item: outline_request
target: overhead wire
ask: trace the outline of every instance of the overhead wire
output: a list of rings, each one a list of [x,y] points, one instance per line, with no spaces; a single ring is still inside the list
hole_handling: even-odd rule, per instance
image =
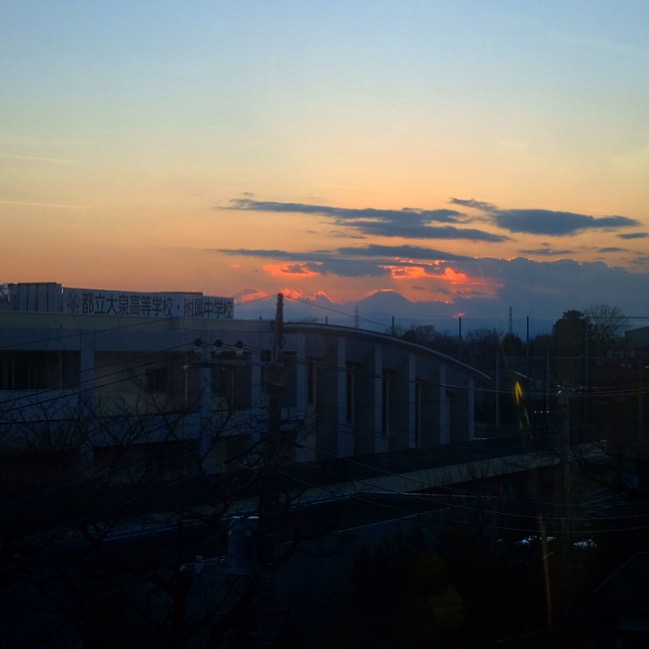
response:
[[[163,420],[161,425],[158,420],[156,425],[165,427],[168,418],[183,418],[193,413],[181,412],[183,413],[154,411],[155,412],[148,412],[132,413],[127,416],[150,419]],[[19,425],[30,425],[38,427],[38,424],[43,423],[50,425],[60,424],[66,421],[77,421],[77,418],[47,419],[41,421],[32,419],[27,421],[17,420],[9,423]],[[250,404],[249,426],[252,427],[258,428],[258,423],[255,414],[263,404],[263,396],[259,396],[260,401],[256,408],[254,403]],[[157,452],[154,450],[147,454],[136,458],[132,460],[132,464],[139,464],[149,459],[154,459]],[[98,418],[95,412],[91,411],[89,414],[96,420],[104,420],[106,417],[112,421],[115,415],[119,418],[125,415],[123,413],[104,415]],[[113,439],[112,441],[120,444],[150,441],[146,439]],[[109,386],[117,384],[123,381],[132,381],[133,379],[131,375],[118,378],[104,385]],[[229,438],[228,430],[226,425],[222,423],[217,433],[224,438]],[[173,436],[165,435],[164,440],[157,440],[162,442],[175,441],[187,441],[186,438],[180,438]],[[243,420],[235,418],[230,424],[238,429],[245,423]],[[59,487],[53,487],[51,491],[58,496],[60,491]],[[120,369],[114,374],[120,374],[124,371]],[[164,448],[158,452],[163,453],[167,452]],[[30,495],[29,499],[33,504],[34,500]],[[78,480],[82,482],[86,479],[82,477]],[[225,443],[228,440],[224,439],[221,443]],[[77,488],[72,484],[71,489]],[[148,361],[141,366],[148,365]],[[131,367],[129,369],[137,369],[137,365],[135,368]],[[121,465],[123,469],[127,465]],[[145,353],[144,357],[150,356]],[[195,438],[191,437],[190,441]]]
[[[380,378],[382,376],[378,374],[370,372],[364,372],[365,376],[368,377]],[[333,364],[329,364],[329,368],[338,371],[345,371],[345,369]],[[302,363],[311,362],[313,359],[298,359],[297,363],[298,362]],[[140,355],[143,357],[147,357],[152,356],[155,354],[147,353]],[[122,380],[127,380],[131,377],[124,377],[119,379],[114,382],[118,382]],[[410,379],[399,379],[403,382],[410,382]],[[327,366],[323,363],[320,363],[320,367],[324,367]],[[376,433],[372,431],[369,431],[369,435],[376,434]],[[257,348],[256,351],[261,353],[263,350]],[[166,350],[160,350],[163,351],[168,351],[173,348],[169,348]],[[120,369],[117,373],[120,373],[124,370]],[[184,344],[177,347],[183,347],[186,345]],[[253,349],[249,345],[247,349]],[[452,387],[458,387],[457,385]]]
[[[376,378],[380,375],[374,374],[374,377]],[[644,529],[644,525],[642,528],[637,528],[640,529]],[[126,378],[122,380],[127,380]],[[185,346],[183,345],[182,345],[183,347]],[[116,382],[118,382],[117,380]]]
[[[297,302],[325,311],[332,312],[350,319],[353,321],[366,322],[381,327],[385,331],[392,331],[393,323],[393,318],[388,322],[383,322],[367,318],[358,313],[352,313],[324,305],[310,299],[297,297],[299,298],[287,298],[293,301]],[[457,318],[453,317],[446,318],[457,328],[458,322]],[[551,322],[547,319],[541,318],[536,320],[542,322]],[[411,322],[414,320],[422,320],[422,318],[409,318],[408,321]],[[455,339],[457,336],[444,333],[443,335],[447,335]],[[426,320],[427,324],[430,319]]]
[[[126,518],[120,513],[117,522],[104,518],[116,510],[119,515],[120,510],[126,506],[131,507],[139,500],[149,500],[163,492],[169,492],[172,496],[171,500],[167,502],[165,510],[169,514],[174,513],[174,502],[193,501],[202,494],[207,493],[215,488],[210,482],[203,488],[187,493],[178,489],[182,484],[191,482],[196,479],[197,475],[183,475],[172,481],[166,481],[153,490],[146,488],[150,486],[146,481],[139,485],[130,484],[131,487],[145,487],[145,491],[138,495],[130,495],[127,499],[106,505],[103,509],[81,512],[78,518],[65,521],[50,532],[71,532],[82,523],[92,519],[105,526],[107,530],[113,529],[115,525],[123,525],[128,523],[130,527],[137,523],[146,525],[147,518],[156,512],[150,512],[146,515],[132,516]],[[0,569],[0,573],[29,565],[35,562],[40,562],[58,553],[61,548],[56,548],[34,557],[28,557],[23,560]],[[181,517],[190,520],[197,518],[201,520],[205,517],[192,509],[184,508]],[[14,542],[7,543],[2,546],[5,551],[14,547],[19,548],[30,539],[20,539]],[[87,487],[92,484],[96,475],[89,478],[82,478],[79,487]],[[189,459],[196,459],[195,453],[190,452],[185,456]],[[143,461],[144,457],[134,458],[133,463],[139,463]],[[121,465],[112,469],[113,472],[122,470],[125,465]],[[165,460],[169,462],[178,462],[178,456]],[[170,449],[161,449],[159,453],[166,453]],[[110,535],[106,540],[115,543]],[[35,533],[33,538],[37,539],[40,533]],[[128,541],[128,535],[120,541]],[[227,443],[228,439],[223,439],[221,443]],[[145,458],[150,458],[153,454],[148,454]],[[110,547],[106,547],[106,552],[110,551]]]
[[[373,436],[377,434],[375,431],[369,431],[369,434]]]
[[[198,428],[197,435],[189,437],[181,437],[169,432],[164,436],[152,442],[145,437],[113,439],[114,444],[97,444],[95,448],[117,448],[124,449],[145,446],[155,447],[150,451],[125,462],[120,462],[117,467],[109,467],[97,470],[87,476],[83,475],[68,484],[70,489],[74,489],[90,480],[98,480],[111,475],[115,470],[124,471],[150,460],[154,460],[159,456],[163,456],[168,453],[170,449],[165,447],[156,449],[157,445],[173,443],[184,445],[198,442],[203,434],[209,433],[212,439],[210,446],[211,450],[219,445],[228,443],[235,437],[229,434],[229,429],[221,426],[212,419],[206,419],[193,428]],[[32,504],[40,504],[42,500],[34,500],[34,496],[31,494],[11,501],[4,501],[1,506],[8,506],[23,507],[28,502]],[[196,451],[188,451],[185,455],[177,456],[167,461],[171,462],[185,459],[196,458]],[[183,419],[187,417],[198,417],[198,413],[180,414]],[[60,492],[60,487],[52,487],[51,491]],[[158,419],[160,415],[155,414],[151,417]],[[49,492],[45,490],[37,493],[44,494]],[[207,430],[213,424],[214,429]],[[240,427],[244,422],[239,422]]]
[[[63,493],[59,485],[45,491],[40,491],[37,498],[32,494],[16,501],[2,504],[6,507],[17,506],[24,507],[27,500],[30,506],[36,506],[54,498],[61,499],[73,492],[82,484],[87,484],[89,479],[94,480],[101,479],[101,474],[89,476],[83,476],[77,480],[77,484],[67,485]],[[121,463],[117,468],[118,472],[128,470],[129,465],[138,466],[151,459],[155,459],[156,455],[169,453],[168,447],[157,450],[153,450],[143,455],[137,456],[127,463]],[[215,445],[228,443],[232,436],[227,434],[227,429],[221,426],[217,433],[221,438]],[[197,438],[182,438],[165,436],[164,442],[187,442],[196,441]],[[116,506],[110,506],[106,509],[93,512],[94,517],[107,513]],[[189,450],[186,454],[186,459],[196,459],[196,453]],[[177,462],[183,458],[176,456],[167,460],[169,462]],[[104,473],[109,474],[116,469],[108,468]],[[159,417],[161,413],[152,413],[151,417]],[[240,427],[244,422],[239,420],[235,426]],[[163,486],[165,488],[172,488],[174,483]],[[258,429],[258,422],[254,421],[254,426]],[[211,449],[214,450],[215,444],[211,442]],[[145,493],[145,497],[150,496]]]
[[[596,386],[592,386],[592,390],[600,396],[637,396],[649,393],[649,386],[645,387],[642,383],[637,387],[632,387],[628,389],[617,389],[604,391],[603,387]],[[180,344],[176,346],[151,352],[144,352],[141,357],[155,356],[156,354],[165,353],[173,349],[180,349],[190,344],[189,342]],[[490,388],[480,385],[476,389],[484,393],[491,393],[510,394],[509,390],[494,388]],[[363,370],[361,373],[367,377],[382,378],[383,374],[373,373]],[[587,398],[589,395],[585,393],[571,393],[568,398]],[[413,380],[397,376],[391,378],[392,381],[409,383]],[[117,327],[111,330],[135,326],[130,324]],[[59,398],[65,398],[65,395],[54,394],[53,399]],[[341,368],[337,366],[333,368],[345,373],[346,368]],[[447,386],[456,389],[465,389],[465,386]],[[58,392],[62,388],[49,388],[53,392]],[[13,398],[18,401],[24,399],[24,396]],[[94,381],[94,377],[88,379],[89,384]],[[299,362],[305,363],[306,359],[299,359]],[[251,350],[254,350],[250,345],[246,346]],[[256,351],[259,353],[263,351],[258,348]],[[421,382],[421,380],[414,379],[414,382]],[[76,336],[79,334],[72,334],[71,335]],[[152,365],[156,362],[152,360]]]
[[[132,464],[140,464],[149,459],[154,459],[156,454],[155,450],[145,455],[132,459]],[[258,428],[258,423],[255,419],[255,414],[256,409],[253,403],[251,405],[251,412],[250,416],[252,419],[250,423],[252,427]],[[228,430],[222,425],[219,430],[219,434],[224,438],[220,443],[227,443],[228,434]],[[103,384],[108,386],[124,381],[132,381],[132,376],[126,376],[117,379],[107,384]],[[161,416],[159,411],[152,413],[139,413],[140,417],[144,416],[153,417]],[[238,430],[245,422],[235,419],[230,425],[235,426]],[[56,496],[54,497],[61,497],[60,490],[58,487],[53,487],[50,492]],[[33,504],[38,504],[38,500],[34,503],[34,499],[31,495],[28,500]],[[151,354],[147,353],[142,355],[142,357],[148,358]],[[171,413],[162,413],[162,416],[171,416]],[[115,372],[116,374],[120,374],[124,371],[121,369]],[[263,395],[260,398],[260,405],[263,404]],[[163,453],[167,452],[167,449],[163,449],[158,452]],[[195,455],[191,452],[187,455],[192,457]],[[27,423],[37,424],[40,423],[32,421]],[[165,441],[170,441],[169,437],[165,437]],[[41,495],[47,499],[46,493]],[[120,468],[125,468],[125,465],[122,464]],[[178,441],[176,437],[171,441]],[[85,478],[78,479],[82,482]],[[70,489],[76,489],[74,485]],[[118,364],[116,363],[111,363],[107,365]],[[142,365],[148,365],[148,362]],[[128,369],[134,369],[132,366]],[[17,423],[26,423],[20,421]],[[121,440],[112,440],[116,442]],[[138,442],[143,440],[134,440]],[[121,417],[121,413],[117,415]],[[60,418],[57,422],[61,422]],[[171,348],[164,351],[169,351]],[[122,439],[121,443],[124,443]]]
[[[344,368],[340,368],[336,366],[336,367],[333,368],[339,371],[344,371]],[[129,377],[124,377],[123,379],[119,379],[114,382],[118,382],[121,380],[128,380]],[[376,378],[380,377],[381,375],[374,373],[373,375],[375,379]],[[299,363],[300,362],[307,362],[303,359],[300,359]],[[148,354],[144,354],[141,356],[149,356],[150,354],[146,353]],[[402,379],[400,380],[407,381],[411,381],[408,379]],[[184,347],[185,345],[184,343],[183,345],[179,345],[178,347]],[[169,351],[170,347],[169,349],[164,351]],[[370,434],[374,434],[371,431]],[[455,386],[453,387],[457,387],[459,386]]]

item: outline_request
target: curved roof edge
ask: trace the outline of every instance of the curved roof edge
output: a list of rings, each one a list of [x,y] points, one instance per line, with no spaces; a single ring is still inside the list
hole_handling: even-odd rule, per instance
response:
[[[485,380],[491,381],[491,376],[453,357],[426,346],[412,342],[387,334],[359,328],[317,323],[307,323],[285,322],[283,330],[287,333],[321,333],[330,335],[339,334],[361,337],[367,340],[374,339],[388,344],[402,346],[418,353],[426,355],[473,376]]]

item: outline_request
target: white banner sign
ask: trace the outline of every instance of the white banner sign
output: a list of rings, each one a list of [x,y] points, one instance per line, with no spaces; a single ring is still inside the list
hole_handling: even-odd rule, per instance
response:
[[[198,293],[146,293],[111,291],[87,289],[63,288],[63,312],[71,314],[125,316],[160,318],[183,317],[201,319],[233,319],[234,302],[233,298],[205,296]]]

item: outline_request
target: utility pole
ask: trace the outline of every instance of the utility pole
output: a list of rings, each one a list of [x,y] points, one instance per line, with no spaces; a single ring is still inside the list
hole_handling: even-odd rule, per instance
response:
[[[571,457],[570,422],[570,392],[560,395],[560,402],[562,413],[562,422],[557,441],[560,461],[561,475],[559,479],[560,488],[557,496],[560,502],[561,564],[561,579],[559,595],[559,601],[561,605],[561,614],[565,616],[566,612],[567,591],[570,575],[571,559],[570,555],[571,547],[571,526],[570,522],[571,502],[571,469],[570,465]]]
[[[529,316],[526,316],[526,387],[529,388],[532,384],[530,377],[530,329]]]
[[[282,540],[280,536],[282,509],[280,505],[282,438],[281,398],[284,387],[284,367],[282,359],[282,349],[284,344],[283,317],[283,296],[280,292],[277,296],[277,303],[272,350],[270,361],[260,363],[265,370],[265,384],[268,401],[267,429],[262,432],[260,482],[260,490],[258,510],[258,523],[256,537],[256,575],[258,584],[256,638],[257,646],[268,649],[280,646],[281,622],[277,605],[276,576],[281,560],[280,551]],[[193,342],[201,371],[211,369],[215,364],[234,365],[246,361],[213,359],[200,338]],[[222,558],[206,559],[197,555],[196,562],[183,568],[200,575],[205,567],[215,567],[238,572],[242,566],[224,564]],[[233,560],[237,563],[240,557],[232,556],[240,550],[241,538],[228,547],[228,561]],[[235,346],[238,355],[243,349],[243,343],[238,340]],[[222,344],[220,340],[214,344],[220,350]],[[238,536],[247,533],[245,528]]]
[[[284,371],[281,355],[284,342],[283,329],[283,296],[281,292],[277,296],[277,303],[274,330],[274,340],[270,364],[267,368],[268,414],[268,428],[264,445],[261,490],[259,505],[259,525],[257,541],[257,559],[259,584],[257,640],[260,648],[278,647],[280,636],[280,622],[277,609],[276,596],[276,575],[279,564],[280,539],[279,534],[280,500],[280,481],[281,477],[279,468],[281,457],[281,396],[284,384]]]
[[[495,417],[496,431],[499,436],[501,429],[500,412],[500,392],[501,388],[500,373],[500,352],[496,352],[495,365]]]
[[[638,442],[641,447],[643,440],[643,396],[644,392],[643,371],[643,360],[640,354],[638,360]]]

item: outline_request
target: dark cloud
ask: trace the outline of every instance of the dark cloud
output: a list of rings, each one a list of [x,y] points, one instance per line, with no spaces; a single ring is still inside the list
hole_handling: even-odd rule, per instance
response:
[[[390,271],[375,261],[347,259],[332,257],[318,262],[308,262],[303,264],[295,263],[288,264],[281,269],[283,273],[295,275],[308,275],[314,273],[320,275],[331,275],[350,278],[371,277],[378,277],[387,275]]]
[[[220,249],[211,251],[234,256],[241,256],[289,262],[281,271],[290,274],[306,274],[310,272],[326,275],[337,275],[345,277],[373,277],[386,275],[388,272],[381,263],[375,260],[357,259],[341,257],[340,251],[295,252],[276,250],[252,249]]]
[[[551,236],[556,237],[573,235],[588,230],[613,230],[632,227],[636,227],[641,224],[638,220],[622,216],[594,217],[590,215],[568,212],[539,209],[518,209],[502,210],[490,203],[473,199],[465,199],[451,198],[450,204],[467,207],[481,211],[491,218],[498,226],[511,232]],[[625,233],[616,235],[626,239],[649,237],[649,233]],[[549,250],[531,251],[535,254],[553,254]]]
[[[258,201],[247,197],[232,200],[227,209],[239,211],[289,213],[320,216],[332,220],[336,225],[354,230],[368,236],[399,237],[418,239],[465,240],[493,243],[506,241],[510,238],[478,229],[455,227],[472,219],[460,212],[452,209],[427,210],[409,207],[398,210],[387,210],[370,208],[354,209],[316,204]],[[450,198],[450,204],[482,211],[491,221],[501,228],[512,232],[556,237],[569,236],[588,230],[613,230],[640,226],[639,220],[623,216],[594,217],[586,214],[540,209],[517,209],[501,210],[491,203],[474,199]],[[649,233],[618,233],[620,238],[631,239],[649,237]],[[550,254],[547,250],[535,254]]]
[[[479,201],[472,199],[467,199],[451,198],[449,203],[453,204],[480,210],[484,212],[491,213],[499,211],[493,204],[487,202]]]
[[[389,270],[379,263],[373,260],[360,260],[332,257],[322,262],[313,268],[314,271],[326,275],[335,275],[345,277],[375,277],[384,276],[389,274]]]
[[[426,268],[431,262],[473,262],[474,258],[416,246],[387,246],[371,244],[366,246],[352,247],[342,247],[331,251],[295,252],[272,249],[218,249],[210,251],[233,256],[241,256],[272,260],[278,262],[288,262],[282,271],[286,273],[301,274],[312,272],[324,275],[338,275],[346,277],[358,277],[381,276],[388,274],[387,267],[419,265]]]
[[[329,257],[332,253],[326,251],[304,252],[299,253],[282,250],[273,249],[269,250],[265,249],[241,249],[218,249],[210,251],[233,256],[240,256],[289,261],[305,262],[306,261],[320,261]]]
[[[368,235],[391,237],[402,237],[414,239],[467,240],[493,243],[507,241],[508,237],[476,229],[463,229],[450,226],[437,227],[415,222],[406,222],[398,223],[382,221],[356,221],[353,225]]]
[[[338,231],[332,231],[331,234],[333,237],[343,239],[352,239],[363,240],[367,238],[366,234],[356,233],[349,231],[340,230]]]
[[[590,229],[613,229],[639,226],[640,222],[631,218],[620,216],[613,216],[597,218],[587,215],[568,212],[560,212],[538,209],[516,209],[496,212],[493,219],[499,227],[515,232],[559,237],[572,235]]]
[[[383,210],[371,208],[357,209],[299,203],[291,203],[260,201],[245,199],[234,199],[228,209],[243,211],[310,214],[335,218],[341,222],[353,221],[367,219],[397,222],[401,219],[411,217],[423,222],[436,222],[455,223],[461,215],[458,211],[446,209],[426,210],[406,207],[401,210]]]
[[[602,262],[579,263],[567,259],[552,261],[533,261],[522,257],[511,260],[479,260],[486,275],[502,278],[503,282],[497,301],[491,301],[491,307],[512,305],[516,313],[546,317],[549,313],[554,320],[568,309],[583,309],[593,304],[608,304],[618,306],[627,314],[638,307],[638,296],[646,296],[649,289],[649,274],[632,273],[622,268],[609,266]],[[465,304],[467,313],[480,308],[478,302]],[[485,301],[483,305],[486,312],[490,303]]]
[[[618,306],[627,314],[649,305],[642,296],[649,295],[649,256],[639,257],[633,262],[638,266],[635,273],[600,262],[579,263],[569,259],[546,259],[534,261],[523,256],[508,260],[491,257],[478,258],[455,255],[419,246],[385,246],[376,244],[310,252],[295,252],[272,250],[224,249],[221,254],[246,256],[285,262],[281,272],[298,277],[310,272],[346,278],[385,278],[394,273],[394,266],[418,266],[427,271],[425,277],[416,278],[416,291],[425,299],[411,306],[405,301],[398,307],[391,306],[383,311],[397,316],[406,325],[415,321],[430,323],[433,316],[452,318],[452,314],[463,313],[466,326],[507,326],[507,318],[510,307],[520,321],[523,333],[526,315],[534,322],[533,328],[542,325],[548,329],[563,312],[572,309],[582,310],[593,304],[609,304]],[[451,268],[457,277],[465,275],[468,282],[450,284],[443,281],[446,268]],[[547,245],[527,252],[552,257],[562,252]],[[367,318],[371,315],[364,305],[361,310]],[[424,297],[427,292],[431,296],[429,301]],[[481,288],[478,282],[486,282]]]
[[[462,222],[463,217],[460,212],[448,209],[429,210],[407,207],[400,210],[383,210],[370,208],[354,209],[299,203],[268,202],[245,199],[232,200],[229,210],[243,211],[302,214],[321,216],[332,219],[337,226],[351,227],[367,235],[387,237],[401,237],[422,239],[467,240],[495,243],[505,241],[507,237],[475,229],[457,228],[451,225],[434,226],[430,223],[443,223],[450,224]]]
[[[521,254],[530,255],[551,257],[564,256],[571,254],[574,254],[575,250],[566,249],[562,250],[558,249],[554,249],[549,247],[541,247],[543,248],[532,249],[528,249],[520,250]]]
[[[292,263],[284,267],[283,272],[291,274],[302,275],[308,274],[309,272],[313,270],[313,266],[317,266],[317,264],[308,264]]]
[[[468,261],[474,258],[422,247],[406,245],[402,246],[389,246],[374,244],[370,244],[366,246],[352,247],[342,247],[331,251],[325,250],[309,252],[296,252],[274,249],[216,249],[211,251],[233,256],[242,256],[293,262],[311,262],[318,263],[332,260],[343,256],[359,258],[381,258],[392,263],[398,258],[411,260],[442,261]]]
[[[345,247],[337,249],[339,254],[346,255],[372,257],[378,257],[386,259],[393,263],[395,258],[399,258],[411,260],[442,261],[464,261],[471,260],[472,258],[460,255],[456,255],[423,247],[403,245],[405,246],[388,246],[373,244],[363,247]]]
[[[623,252],[626,250],[624,248],[616,247],[605,247],[598,249],[599,254],[600,253],[618,253]]]
[[[617,237],[623,239],[628,240],[637,239],[641,239],[649,237],[649,233],[643,232],[636,232],[634,233],[621,233],[617,234]]]

